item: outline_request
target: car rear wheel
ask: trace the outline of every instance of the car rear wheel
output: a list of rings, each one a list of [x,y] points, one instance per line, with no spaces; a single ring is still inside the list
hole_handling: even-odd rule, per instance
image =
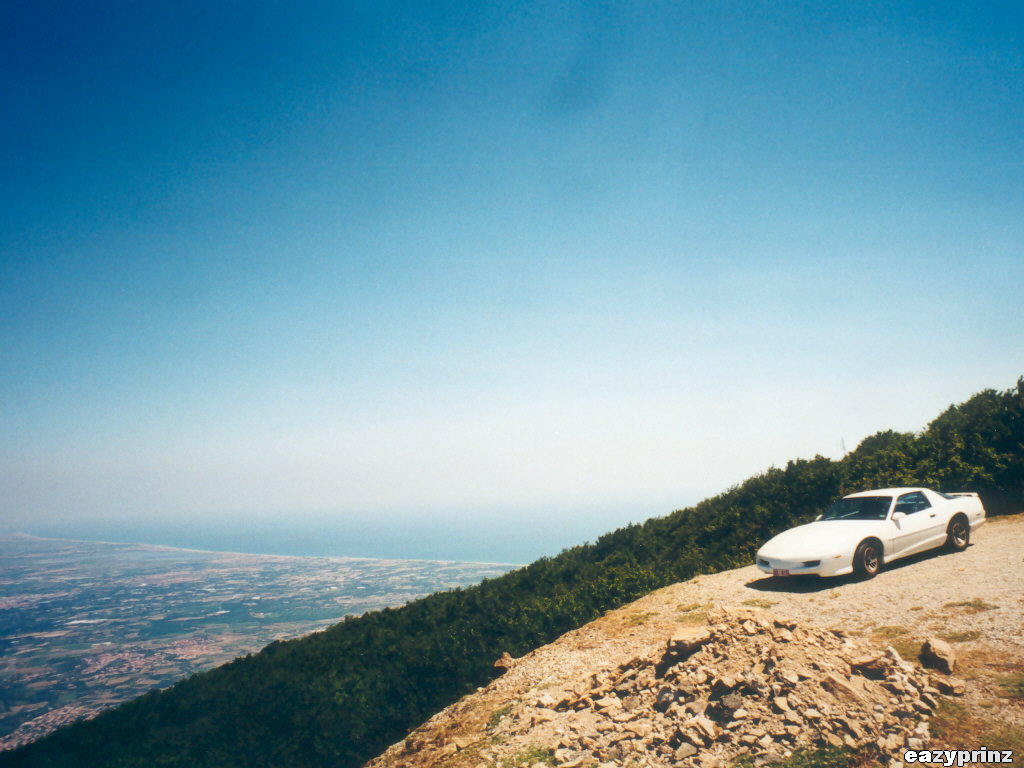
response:
[[[962,551],[966,549],[969,543],[970,537],[970,526],[966,518],[962,515],[957,515],[950,523],[947,532],[947,547],[954,551]]]
[[[860,543],[855,552],[853,563],[855,573],[861,577],[869,579],[873,577],[879,572],[882,562],[882,554],[880,544],[876,541],[868,540]]]

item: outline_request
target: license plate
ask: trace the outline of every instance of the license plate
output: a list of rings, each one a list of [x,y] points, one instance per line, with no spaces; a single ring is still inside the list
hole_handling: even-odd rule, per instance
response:
[[[790,571],[787,569],[773,569],[773,577],[786,577],[790,575]]]

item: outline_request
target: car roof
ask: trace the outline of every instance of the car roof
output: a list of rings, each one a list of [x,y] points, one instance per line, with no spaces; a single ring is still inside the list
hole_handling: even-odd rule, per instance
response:
[[[884,495],[893,496],[911,492],[918,492],[928,490],[920,487],[898,487],[896,488],[890,488],[871,490],[849,494],[843,498],[848,498]]]

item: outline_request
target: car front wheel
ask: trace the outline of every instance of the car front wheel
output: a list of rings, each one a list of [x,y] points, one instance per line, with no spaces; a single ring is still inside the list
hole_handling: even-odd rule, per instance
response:
[[[855,573],[863,578],[871,578],[875,576],[880,569],[882,560],[881,548],[877,542],[868,540],[861,543],[855,551],[853,563]]]

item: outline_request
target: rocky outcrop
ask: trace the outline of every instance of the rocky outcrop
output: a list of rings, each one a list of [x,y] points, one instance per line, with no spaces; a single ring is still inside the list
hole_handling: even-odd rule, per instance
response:
[[[897,757],[901,749],[928,738],[928,716],[936,709],[941,692],[925,672],[907,662],[892,648],[880,653],[866,653],[845,633],[807,627],[757,612],[735,611],[713,614],[709,627],[669,639],[660,657],[641,657],[591,676],[588,685],[564,692],[547,692],[531,700],[506,730],[513,732],[543,724],[549,726],[556,764],[569,767],[640,760],[642,765],[711,767],[731,764],[744,755],[763,759],[780,758],[799,746],[829,745],[868,749],[884,759]]]

